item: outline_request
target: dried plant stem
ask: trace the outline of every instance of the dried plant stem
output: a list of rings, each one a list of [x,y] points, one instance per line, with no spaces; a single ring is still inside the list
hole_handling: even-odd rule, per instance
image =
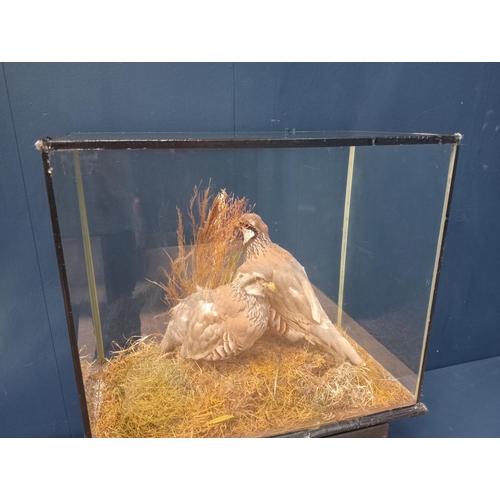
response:
[[[165,301],[172,306],[176,305],[181,299],[200,289],[212,289],[231,281],[243,250],[242,243],[237,230],[237,222],[241,216],[249,211],[248,203],[246,199],[227,194],[225,190],[220,191],[215,197],[210,196],[210,184],[204,191],[195,186],[187,212],[193,235],[189,248],[185,239],[185,229],[181,210],[177,208],[178,222],[177,240],[178,246],[178,255],[175,259],[169,256],[170,264],[170,270],[163,270],[167,281],[162,287],[165,292]]]
[[[280,368],[281,360],[281,355],[278,356],[278,361],[277,365],[275,378],[274,383],[274,388],[273,392],[274,398],[276,398],[276,394],[278,378]]]

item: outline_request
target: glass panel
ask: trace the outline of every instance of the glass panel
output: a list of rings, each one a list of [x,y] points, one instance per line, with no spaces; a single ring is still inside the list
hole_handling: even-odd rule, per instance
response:
[[[248,351],[227,362],[213,363],[181,359],[179,349],[167,357],[149,358],[150,367],[161,367],[161,376],[179,369],[175,378],[189,393],[185,400],[194,401],[201,382],[195,377],[208,374],[215,385],[209,392],[213,398],[221,386],[227,396],[190,420],[209,419],[194,435],[212,435],[214,420],[223,435],[246,435],[238,426],[244,421],[253,425],[251,435],[277,434],[414,404],[422,356],[450,162],[451,145],[420,145],[351,147],[238,148],[124,149],[57,151],[49,155],[67,277],[92,422],[96,435],[124,435],[120,429],[99,429],[99,411],[106,413],[98,374],[89,369],[89,362],[103,363],[111,377],[113,361],[130,340],[161,342],[167,328],[169,306],[160,286],[178,254],[178,210],[182,213],[187,251],[194,235],[187,216],[195,186],[202,190],[210,184],[213,196],[224,190],[246,200],[268,227],[271,240],[290,252],[304,268],[321,307],[311,306],[314,301],[304,287],[298,296],[314,310],[306,322],[276,324]],[[366,363],[366,368],[345,363],[325,344],[324,339],[339,327]],[[129,395],[125,407],[144,397],[152,401],[169,391],[173,385],[160,380],[148,389],[148,380],[142,380],[141,394]],[[107,402],[131,391],[129,375],[108,396]],[[261,410],[259,399],[267,396],[278,420],[258,420],[270,409]],[[139,435],[148,435],[163,425],[154,420],[137,427]],[[250,366],[252,381],[231,381],[237,370]],[[340,385],[350,396],[341,403],[334,399]],[[356,404],[344,403],[360,390],[366,393]],[[245,391],[256,400],[234,403]],[[283,293],[298,294],[293,280]],[[264,350],[271,368],[263,373]],[[159,420],[170,419],[170,410],[163,410]],[[254,382],[263,384],[257,389],[246,389]],[[106,378],[107,390],[113,390],[111,378]],[[163,387],[161,395],[149,392]],[[357,376],[372,377],[361,383]]]
[[[415,391],[422,353],[433,276],[449,168],[451,146],[403,146],[395,147],[383,146],[374,148],[356,148],[353,176],[347,249],[344,300],[344,310],[351,318],[351,328],[365,330],[384,347],[378,355],[392,373],[399,376],[411,391]]]
[[[143,315],[132,297],[138,297],[149,285],[148,281],[161,279],[160,268],[170,266],[164,250],[175,253],[177,242],[177,207],[181,208],[185,221],[194,186],[206,187],[210,181],[214,193],[221,189],[247,199],[268,225],[271,239],[294,254],[306,268],[311,280],[332,297],[337,297],[340,255],[342,214],[347,158],[347,148],[313,148],[309,149],[168,150],[122,150],[78,151],[84,195],[106,356],[110,355],[114,341],[121,345],[130,337],[155,333],[164,330],[164,323],[154,318],[154,313],[166,307],[161,300],[140,305],[152,311]],[[81,224],[73,152],[51,153],[54,188],[69,284],[77,331],[83,332],[84,341],[79,337],[79,347],[87,352],[96,343],[88,336],[93,330]],[[190,228],[186,227],[186,240],[191,240]]]

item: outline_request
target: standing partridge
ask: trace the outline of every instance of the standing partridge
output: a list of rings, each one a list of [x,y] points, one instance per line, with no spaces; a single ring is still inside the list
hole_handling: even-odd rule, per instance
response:
[[[272,272],[269,268],[258,263],[248,263],[240,267],[231,283],[217,288],[198,291],[183,299],[173,308],[170,321],[160,347],[161,355],[171,351],[177,346],[181,345],[180,356],[184,358],[214,361],[230,358],[250,348],[264,333],[268,326],[270,307],[266,295],[273,292],[275,285],[271,280]]]
[[[303,338],[314,344],[318,344],[327,349],[335,351],[343,360],[347,360],[356,365],[361,365],[365,363],[354,349],[333,324],[321,306],[303,267],[290,253],[270,240],[267,226],[257,214],[249,213],[242,216],[239,221],[243,235],[245,252],[245,265],[252,263],[265,265],[273,270],[272,280],[276,286],[276,290],[269,298],[271,309],[269,319],[269,331],[282,335],[291,340],[297,340]]]

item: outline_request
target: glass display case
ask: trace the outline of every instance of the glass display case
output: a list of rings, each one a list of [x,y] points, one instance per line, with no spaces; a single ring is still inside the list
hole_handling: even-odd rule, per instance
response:
[[[283,134],[76,134],[57,139],[45,138],[36,144],[42,155],[70,339],[86,435],[105,437],[184,437],[327,436],[426,413],[420,394],[460,135],[365,133],[361,132],[311,133],[288,131]]]

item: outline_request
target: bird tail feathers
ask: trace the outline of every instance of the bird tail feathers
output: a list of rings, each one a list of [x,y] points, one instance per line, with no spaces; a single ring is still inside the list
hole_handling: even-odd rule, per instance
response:
[[[314,336],[314,341],[336,352],[343,360],[347,359],[352,365],[365,365],[365,363],[350,343],[344,338],[336,327],[330,322],[318,325],[310,324],[310,333]]]
[[[170,323],[166,330],[166,332],[160,344],[160,355],[163,355],[174,350],[176,346],[180,344],[176,339],[174,333],[173,328],[171,328]]]

